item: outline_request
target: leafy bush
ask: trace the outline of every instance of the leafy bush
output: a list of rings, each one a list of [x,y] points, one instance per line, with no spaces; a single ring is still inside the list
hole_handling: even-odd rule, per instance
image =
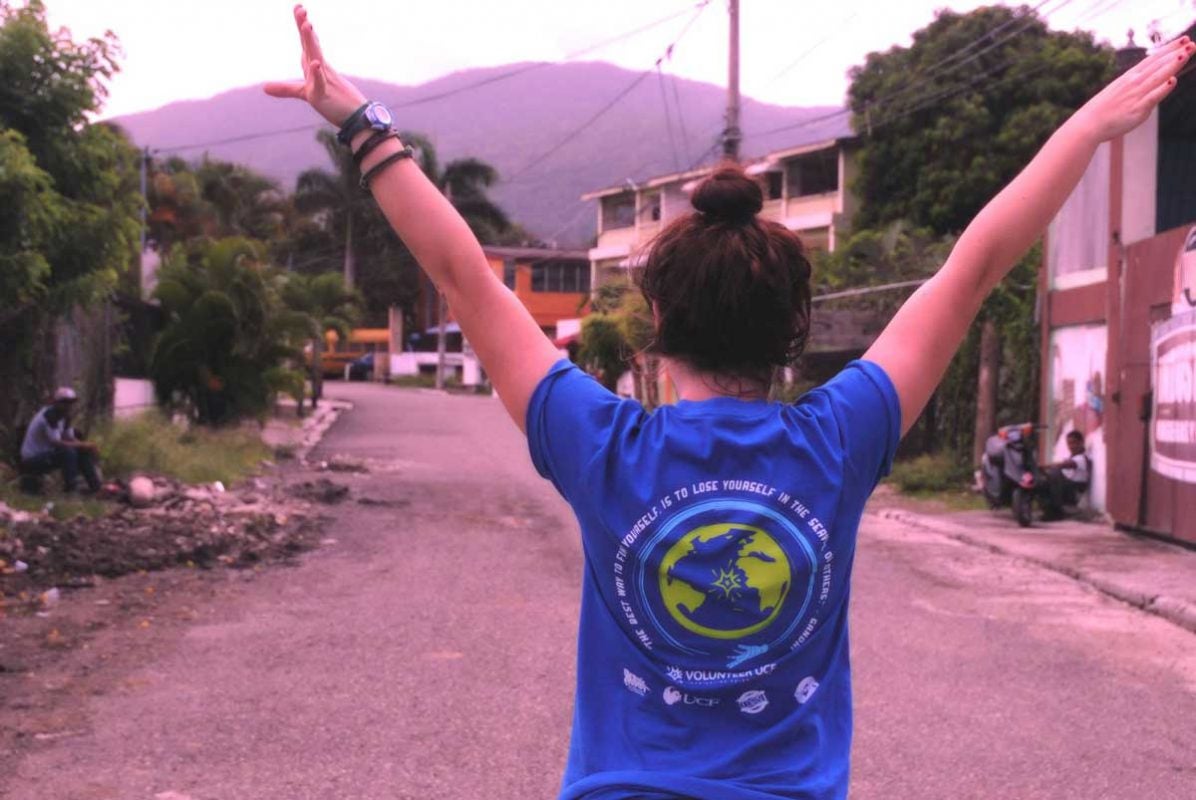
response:
[[[953,453],[940,453],[931,455],[924,455],[894,464],[888,481],[894,484],[903,492],[912,494],[957,491],[968,486],[973,478],[968,467],[961,465]]]
[[[229,484],[252,473],[262,460],[270,457],[270,451],[262,441],[256,429],[251,427],[231,427],[216,430],[198,427],[187,430],[173,424],[161,413],[146,413],[133,418],[112,421],[97,431],[96,438],[101,448],[101,464],[106,475],[124,477],[140,472],[165,475],[190,483],[220,481]]]

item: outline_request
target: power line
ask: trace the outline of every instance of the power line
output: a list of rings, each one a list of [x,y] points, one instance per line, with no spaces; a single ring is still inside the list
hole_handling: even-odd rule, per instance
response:
[[[817,49],[844,31],[849,23],[862,13],[857,9],[842,20],[831,32],[817,41],[805,50],[796,58],[772,77],[769,83],[773,83],[789,72]]]
[[[657,67],[657,75],[666,127],[675,170],[680,171],[680,159],[676,139],[674,134],[666,89],[662,70],[659,61]]]
[[[515,77],[559,62],[538,62],[528,64],[442,92],[393,104],[392,108],[407,108],[432,102]],[[212,147],[315,130],[326,126],[322,121],[293,127],[256,132],[219,139],[154,149],[153,153],[172,153],[207,147]],[[702,0],[694,6],[690,6],[621,34],[564,55],[563,61],[571,61],[650,30],[687,14],[695,8],[700,12],[711,0]]]
[[[690,154],[690,144],[682,106],[679,95],[678,84],[679,82],[675,73],[670,73],[674,103],[681,133],[683,147],[685,158],[689,160]]]
[[[1045,0],[1028,13],[1009,20],[961,48],[956,53],[967,51],[991,36],[997,31],[1005,29],[1011,22],[1026,21],[1023,26],[952,66],[935,74],[931,72],[925,73],[921,79],[874,101],[877,106],[888,105],[917,89],[931,83],[934,78],[943,76],[972,61],[1027,29],[1032,25],[1034,20],[1031,15],[1037,8],[1041,8],[1049,0]],[[848,107],[824,115],[778,127],[750,135],[754,137],[761,137],[783,132],[809,127],[813,125],[852,113],[852,109]],[[1046,14],[1053,14],[1070,4],[1073,0],[1064,0]],[[955,87],[949,87],[944,91],[945,95],[958,93]],[[1009,63],[983,74],[986,76],[1009,66]],[[935,63],[937,67],[949,61],[951,55]],[[926,95],[913,101],[914,105],[921,104],[926,99]],[[974,79],[968,86],[975,85]],[[909,111],[900,116],[908,116]],[[1110,9],[1106,9],[1100,13],[1105,13]]]
[[[635,89],[658,68],[663,61],[688,32],[709,4],[710,0],[703,0],[698,6],[696,11],[674,40],[665,48],[665,52],[658,58],[653,66],[640,74],[595,113],[579,126],[577,126],[544,152],[528,161],[524,166],[505,179],[504,183],[512,184],[550,158],[573,141]]]

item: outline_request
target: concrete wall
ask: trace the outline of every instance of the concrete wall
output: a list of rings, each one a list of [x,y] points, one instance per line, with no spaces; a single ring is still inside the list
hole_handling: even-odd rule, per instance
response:
[[[115,417],[120,418],[133,416],[151,409],[156,405],[155,396],[152,382],[148,380],[116,377],[114,381],[114,389],[113,412]]]

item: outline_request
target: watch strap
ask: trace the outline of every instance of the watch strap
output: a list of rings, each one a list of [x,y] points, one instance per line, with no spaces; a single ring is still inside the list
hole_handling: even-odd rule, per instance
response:
[[[337,140],[343,145],[348,146],[353,138],[362,128],[361,124],[366,110],[370,107],[372,101],[367,101],[354,111],[346,120],[339,130],[336,136]]]

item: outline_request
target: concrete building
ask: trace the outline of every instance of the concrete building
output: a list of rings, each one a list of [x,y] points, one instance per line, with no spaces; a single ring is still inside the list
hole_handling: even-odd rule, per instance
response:
[[[1052,459],[1065,453],[1064,435],[1072,429],[1084,432],[1094,463],[1091,502],[1121,525],[1196,543],[1196,278],[1196,74],[1183,74],[1176,89],[1144,125],[1127,136],[1101,146],[1082,181],[1049,228],[1040,280],[1042,297],[1042,418],[1047,424],[1043,455]],[[1128,48],[1119,54],[1126,68],[1144,55],[1142,49]]]
[[[855,142],[845,117],[839,137],[797,144],[744,163],[746,171],[760,182],[765,200],[762,216],[781,223],[798,234],[809,249],[834,250],[837,239],[849,231],[857,203],[849,188],[855,176]],[[598,200],[597,241],[588,253],[592,271],[591,284],[596,287],[627,276],[644,249],[668,222],[692,210],[688,194],[714,168],[704,168],[654,177],[639,183],[633,181],[584,194],[582,200]]]

